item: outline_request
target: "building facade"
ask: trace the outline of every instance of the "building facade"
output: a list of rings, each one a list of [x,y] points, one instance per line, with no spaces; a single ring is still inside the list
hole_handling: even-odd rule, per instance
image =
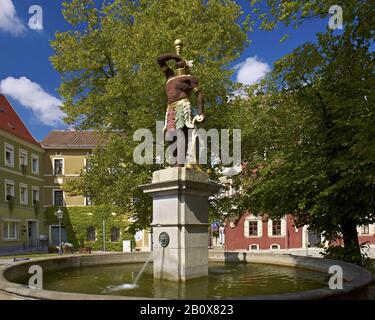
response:
[[[329,245],[322,236],[313,232],[306,226],[298,228],[296,227],[292,216],[288,214],[279,219],[272,219],[266,215],[255,215],[250,212],[245,212],[238,217],[224,218],[224,227],[225,249],[230,251],[235,250],[267,250],[296,249],[310,247],[323,247]],[[358,239],[360,244],[366,243],[370,245],[375,245],[375,224],[357,227]],[[220,178],[220,182],[226,189],[219,197],[231,197],[239,191],[233,188],[231,179],[225,176]]]
[[[43,191],[45,200],[44,207],[55,206],[67,207],[76,206],[87,206],[92,204],[90,198],[82,195],[75,196],[71,196],[64,192],[63,187],[67,182],[78,177],[87,164],[87,160],[90,156],[97,145],[99,139],[95,131],[69,131],[53,130],[42,140],[41,145],[45,151],[44,156],[44,182]]]
[[[62,224],[62,242],[69,241],[81,246],[83,241],[88,246],[96,250],[122,250],[122,241],[132,239],[132,235],[126,232],[130,223],[120,209],[109,206],[93,206],[90,198],[83,195],[71,195],[64,191],[64,185],[69,181],[78,177],[87,166],[87,160],[92,154],[99,142],[99,136],[95,131],[53,130],[40,143],[33,138],[5,96],[0,95],[0,254],[14,253],[25,251],[45,251],[49,245],[53,249],[59,242],[59,226],[55,213],[60,206],[64,213]],[[136,250],[150,250],[150,236],[148,230],[140,230],[134,239]]]
[[[257,216],[250,213],[246,213],[237,219],[227,219],[225,226],[225,248],[228,250],[265,250],[270,249],[277,250],[281,249],[300,248],[306,246],[307,228],[296,228],[293,222],[293,219],[289,214],[279,219],[271,219],[266,216]]]
[[[63,190],[66,183],[78,178],[83,170],[88,169],[88,160],[100,142],[98,133],[94,131],[53,130],[42,140],[41,144],[45,151],[44,158],[44,203],[50,246],[56,246],[59,242],[59,226],[54,214],[57,208],[61,208],[63,212],[61,239],[64,242],[68,242],[81,249],[89,248],[93,250],[122,250],[123,240],[128,240],[133,236],[127,232],[129,224],[125,213],[113,205],[94,205],[89,197],[84,195],[71,195]]]
[[[322,247],[328,245],[320,235],[309,231],[308,226],[297,228],[291,215],[287,215],[279,219],[272,219],[266,216],[257,216],[250,213],[245,213],[236,219],[226,219],[225,228],[225,249],[230,251],[241,250],[267,250],[294,249],[310,247]],[[359,242],[360,244],[365,243],[371,245],[375,244],[375,224],[370,225],[357,227]]]
[[[47,237],[46,230],[43,220],[43,188],[44,184],[43,173],[44,150],[38,142],[34,139],[4,95],[0,95],[0,226],[0,253],[17,251],[31,249],[37,249],[46,246]]]
[[[40,142],[45,151],[44,156],[44,168],[43,173],[44,183],[43,187],[44,207],[46,210],[50,207],[84,207],[93,205],[90,198],[83,195],[70,195],[63,190],[64,186],[67,182],[80,176],[81,170],[85,170],[87,164],[87,160],[92,154],[98,143],[98,137],[95,131],[77,131],[71,130],[67,131],[59,130],[53,130]],[[59,241],[59,227],[57,223],[48,223],[48,236],[50,245],[56,245]],[[68,229],[63,224],[62,231],[62,241],[73,241],[69,238]],[[87,231],[86,239],[90,242],[95,241],[96,237],[92,228]]]

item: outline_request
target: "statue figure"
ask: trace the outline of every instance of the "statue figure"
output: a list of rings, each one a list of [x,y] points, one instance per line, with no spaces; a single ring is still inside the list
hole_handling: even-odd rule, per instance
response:
[[[192,66],[192,62],[181,58],[180,56],[183,45],[181,40],[175,40],[176,54],[163,54],[158,57],[157,61],[166,78],[166,92],[168,101],[168,105],[165,118],[165,125],[164,130],[166,133],[166,137],[176,136],[176,131],[180,130],[186,139],[179,139],[185,141],[179,141],[177,134],[177,145],[185,144],[180,148],[184,148],[185,154],[178,154],[175,152],[172,156],[177,157],[177,162],[174,166],[184,166],[201,170],[197,162],[198,148],[194,134],[196,127],[195,122],[201,122],[205,120],[204,109],[204,98],[198,83],[198,79],[189,73]],[[193,116],[193,112],[189,96],[192,92],[197,96],[197,114]],[[166,63],[174,59],[176,68],[175,73]],[[178,146],[176,151],[180,149]]]

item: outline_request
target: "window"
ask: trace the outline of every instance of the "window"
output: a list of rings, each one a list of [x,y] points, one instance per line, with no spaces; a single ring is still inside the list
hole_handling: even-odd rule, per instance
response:
[[[272,234],[273,236],[277,236],[281,235],[281,219],[276,219],[272,221]]]
[[[90,227],[88,228],[87,229],[87,241],[95,241],[96,239],[96,232],[95,227]]]
[[[249,221],[248,225],[249,231],[249,236],[257,236],[258,234],[258,221]]]
[[[15,186],[13,181],[9,180],[5,180],[5,191],[6,189],[5,196],[5,200],[10,200],[8,199],[10,196],[13,197],[15,196]]]
[[[63,191],[61,190],[53,190],[53,200],[54,200],[53,204],[56,206],[64,206],[64,200]]]
[[[249,250],[259,250],[259,245],[257,244],[252,244],[249,246]]]
[[[25,173],[26,173],[28,162],[28,155],[27,151],[20,149],[19,152],[19,168]]]
[[[5,144],[5,165],[12,167],[14,167],[14,149],[13,145]]]
[[[262,221],[258,219],[257,218],[256,216],[252,215],[251,215],[245,219],[244,224],[244,236],[247,237],[262,237]]]
[[[17,238],[17,222],[3,222],[3,228],[2,233],[3,235],[3,239],[8,240],[16,240]]]
[[[280,245],[276,244],[272,244],[270,247],[270,249],[275,250],[279,250],[280,249]]]
[[[111,230],[111,242],[116,242],[120,240],[120,229],[117,227],[112,227]]]
[[[39,187],[32,187],[32,203],[34,204],[38,201],[40,201],[40,194]]]
[[[20,204],[27,205],[28,205],[28,186],[24,184],[20,184]]]
[[[39,157],[36,155],[32,155],[32,173],[35,174],[39,174]]]
[[[53,162],[53,170],[54,175],[63,175],[63,168],[64,170],[63,165],[63,159],[54,159]]]
[[[93,204],[90,196],[86,196],[85,199],[85,205],[87,206],[91,206]]]
[[[369,225],[364,225],[362,226],[361,227],[361,234],[367,234],[365,235],[369,234]]]

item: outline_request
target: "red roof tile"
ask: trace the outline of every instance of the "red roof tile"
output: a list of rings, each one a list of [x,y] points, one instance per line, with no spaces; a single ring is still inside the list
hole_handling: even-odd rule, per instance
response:
[[[0,94],[0,129],[5,131],[23,140],[38,146],[40,147],[40,143],[36,141],[24,124],[16,112],[7,99],[4,95]]]
[[[60,130],[54,130],[49,133],[41,142],[43,148],[50,149],[64,149],[68,148],[81,149],[94,149],[99,142],[99,134],[95,131],[82,131],[68,130],[64,131]]]

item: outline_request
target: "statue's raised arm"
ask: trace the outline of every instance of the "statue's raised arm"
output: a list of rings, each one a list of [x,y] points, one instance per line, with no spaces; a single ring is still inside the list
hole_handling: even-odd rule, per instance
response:
[[[157,61],[161,69],[164,73],[167,78],[168,78],[174,75],[174,73],[172,69],[168,66],[167,62],[171,60],[174,60],[176,63],[181,61],[182,60],[178,55],[170,53],[165,53],[167,54],[161,54],[157,59]]]

